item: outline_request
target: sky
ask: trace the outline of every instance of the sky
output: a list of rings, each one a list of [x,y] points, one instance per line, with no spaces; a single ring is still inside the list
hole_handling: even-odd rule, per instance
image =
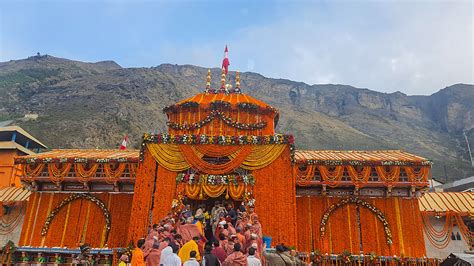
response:
[[[445,87],[458,83],[474,84],[474,28],[474,7],[472,1],[270,1],[229,1],[225,0],[205,1],[76,1],[26,1],[22,0],[10,1],[0,0],[0,62],[25,58],[38,52],[64,58],[90,62],[113,60],[124,67],[151,67],[164,63],[196,65],[206,67],[221,67],[224,45],[229,46],[230,69],[256,72],[268,77],[289,79],[310,84],[344,84],[388,93],[399,91],[411,95],[429,95]]]

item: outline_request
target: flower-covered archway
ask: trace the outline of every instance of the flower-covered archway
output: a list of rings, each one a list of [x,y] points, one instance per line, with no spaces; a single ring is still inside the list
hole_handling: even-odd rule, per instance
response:
[[[376,207],[367,202],[362,200],[358,198],[347,198],[342,200],[337,203],[332,205],[328,208],[327,208],[323,214],[320,225],[320,237],[323,238],[325,234],[326,230],[326,226],[329,219],[330,215],[338,209],[348,204],[354,204],[358,206],[362,206],[366,208],[372,212],[382,223],[384,227],[384,231],[386,236],[386,241],[388,245],[392,245],[392,234],[387,220],[382,212]]]
[[[50,225],[52,221],[62,208],[71,202],[78,199],[85,199],[90,201],[97,205],[101,209],[103,214],[105,218],[106,225],[105,230],[105,234],[104,243],[107,243],[108,237],[111,227],[111,216],[110,212],[107,207],[102,201],[95,197],[89,194],[83,193],[76,193],[71,195],[59,203],[48,215],[42,228],[41,236],[46,236],[48,232]]]

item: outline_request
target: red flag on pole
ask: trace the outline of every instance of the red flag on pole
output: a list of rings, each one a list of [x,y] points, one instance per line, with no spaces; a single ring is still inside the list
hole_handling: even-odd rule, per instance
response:
[[[126,134],[122,142],[122,143],[119,148],[121,150],[125,150],[127,146],[128,138],[128,134]]]
[[[225,74],[227,75],[228,71],[228,67],[230,64],[228,56],[228,50],[227,45],[226,45],[224,53],[224,58],[222,64],[222,68],[226,69],[225,70]]]

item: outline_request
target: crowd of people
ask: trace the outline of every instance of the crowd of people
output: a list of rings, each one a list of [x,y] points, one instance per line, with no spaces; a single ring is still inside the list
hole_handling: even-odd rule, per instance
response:
[[[262,228],[257,215],[252,207],[247,208],[242,204],[236,208],[230,203],[216,201],[212,208],[200,204],[194,212],[188,203],[178,214],[169,213],[159,224],[154,224],[146,237],[138,240],[137,245],[133,251],[131,261],[131,266],[139,266],[143,265],[152,266],[160,265],[169,266],[215,266],[246,265],[250,266],[271,265],[304,265],[290,250],[283,245],[277,245],[274,252],[266,252],[266,246],[262,240]],[[124,254],[120,259],[121,265],[126,265],[130,259]]]

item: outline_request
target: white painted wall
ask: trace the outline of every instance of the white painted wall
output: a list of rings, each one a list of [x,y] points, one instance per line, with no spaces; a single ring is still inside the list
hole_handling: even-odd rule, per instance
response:
[[[449,244],[443,249],[439,249],[432,245],[428,239],[426,235],[425,231],[423,231],[424,235],[425,244],[427,255],[427,257],[444,259],[451,253],[463,253],[467,250],[469,250],[468,244],[461,233],[458,227],[454,224],[453,230],[454,234],[459,233],[461,236],[461,240],[450,240]],[[441,231],[445,223],[445,217],[437,218],[433,216],[429,218],[432,225],[437,231]],[[451,234],[448,238],[451,239]]]

